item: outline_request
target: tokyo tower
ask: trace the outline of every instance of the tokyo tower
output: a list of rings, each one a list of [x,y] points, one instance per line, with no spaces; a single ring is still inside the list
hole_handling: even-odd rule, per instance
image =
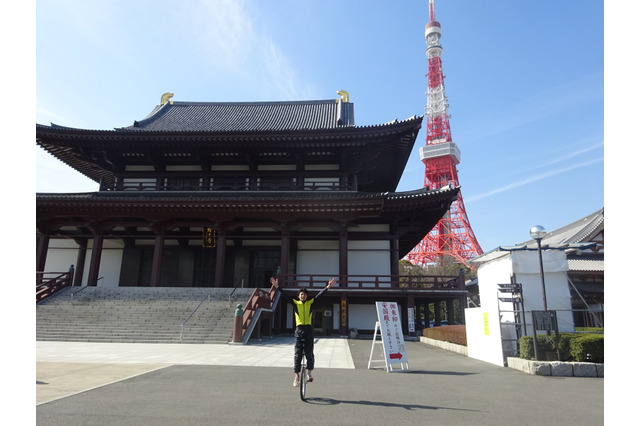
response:
[[[420,147],[420,157],[425,166],[424,187],[431,189],[438,189],[448,185],[459,187],[457,166],[460,162],[460,151],[456,144],[452,141],[442,67],[441,55],[443,50],[439,42],[442,33],[440,23],[436,21],[435,14],[434,0],[429,0],[429,21],[425,27],[426,53],[428,60],[428,84],[426,114],[426,146]],[[415,265],[462,263],[467,266],[471,259],[483,253],[470,225],[460,191],[456,200],[452,203],[448,212],[411,252],[405,258]]]

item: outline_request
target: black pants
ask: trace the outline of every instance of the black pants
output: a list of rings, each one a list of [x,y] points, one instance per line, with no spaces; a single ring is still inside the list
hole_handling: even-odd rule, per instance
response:
[[[313,370],[315,360],[313,351],[314,347],[313,328],[311,325],[302,325],[296,327],[294,334],[295,339],[294,354],[294,372],[299,373],[301,369],[301,364],[303,353],[306,359],[307,367],[308,370]]]

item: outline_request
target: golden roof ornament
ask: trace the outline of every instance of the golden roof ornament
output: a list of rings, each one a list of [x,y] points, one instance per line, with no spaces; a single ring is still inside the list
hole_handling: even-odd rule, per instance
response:
[[[173,101],[170,101],[170,97],[171,99],[174,95],[174,93],[166,92],[168,93],[164,93],[161,97],[161,101],[160,105],[163,105],[167,103],[173,104]]]
[[[341,96],[341,101],[347,103],[345,102],[349,102],[349,94],[347,91],[343,90],[340,90],[336,92]]]

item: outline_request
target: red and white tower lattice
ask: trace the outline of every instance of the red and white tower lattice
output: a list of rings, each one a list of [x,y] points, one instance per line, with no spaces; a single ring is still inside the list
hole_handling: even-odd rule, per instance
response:
[[[426,114],[426,146],[421,147],[420,156],[425,166],[424,186],[430,189],[438,189],[448,185],[459,186],[457,166],[460,162],[460,150],[452,140],[449,122],[448,107],[441,61],[442,48],[439,42],[441,35],[441,24],[435,20],[434,0],[429,0],[429,21],[425,28],[425,36],[427,47],[426,53],[428,58],[428,84]],[[451,205],[449,211],[412,251],[405,257],[413,264],[424,266],[431,264],[446,264],[452,262],[459,262],[468,266],[469,260],[483,253],[470,225],[460,191],[457,198]]]

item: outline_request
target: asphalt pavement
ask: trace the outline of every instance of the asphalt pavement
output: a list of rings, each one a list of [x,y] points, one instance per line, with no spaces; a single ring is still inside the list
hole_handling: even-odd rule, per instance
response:
[[[232,425],[241,424],[280,425],[298,424],[317,425],[387,425],[400,423],[450,425],[602,425],[604,421],[604,378],[534,376],[453,353],[418,342],[406,342],[409,370],[388,373],[384,368],[368,368],[373,343],[368,339],[317,338],[315,381],[307,386],[307,401],[300,401],[298,390],[292,386],[293,338],[279,337],[247,345],[187,345],[36,342],[36,421],[39,426],[56,425]],[[381,359],[380,345],[375,345],[373,359]]]

